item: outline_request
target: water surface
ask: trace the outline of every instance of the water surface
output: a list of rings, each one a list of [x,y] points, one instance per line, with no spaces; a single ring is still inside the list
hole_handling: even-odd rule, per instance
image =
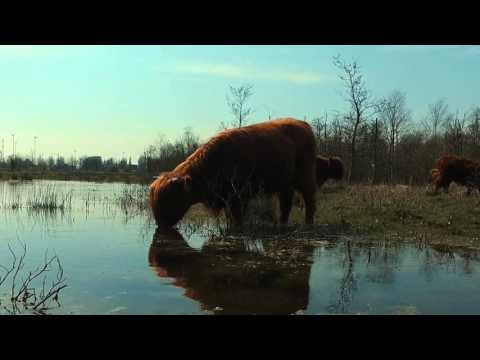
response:
[[[60,293],[61,306],[50,310],[52,314],[432,314],[480,314],[480,297],[478,252],[472,249],[435,245],[389,241],[376,242],[332,232],[328,226],[320,227],[314,235],[286,239],[279,236],[263,236],[256,239],[241,237],[219,238],[205,235],[202,231],[193,234],[184,227],[167,232],[156,230],[149,213],[134,206],[122,206],[121,194],[142,194],[142,189],[136,185],[49,181],[35,181],[16,183],[0,182],[0,264],[8,266],[12,260],[8,245],[18,253],[23,242],[27,247],[25,270],[41,265],[46,251],[60,257],[68,286]],[[24,206],[29,197],[48,187],[61,196],[72,199],[64,210],[34,211]],[[9,288],[6,283],[0,289],[2,295],[8,294]],[[8,303],[3,296],[2,307]]]

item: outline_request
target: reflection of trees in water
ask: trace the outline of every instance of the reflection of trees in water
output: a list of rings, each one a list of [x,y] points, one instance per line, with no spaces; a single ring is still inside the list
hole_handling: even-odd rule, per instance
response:
[[[148,213],[142,216],[122,213],[118,211],[114,212],[104,212],[100,209],[95,212],[91,211],[79,212],[65,211],[45,209],[26,209],[8,210],[2,210],[1,215],[5,218],[7,223],[11,221],[11,226],[19,230],[28,229],[37,229],[44,233],[54,233],[64,227],[72,228],[80,221],[96,220],[100,219],[106,223],[111,223],[120,224],[124,226],[128,226],[132,223],[141,223],[143,227],[139,230],[141,234],[148,233],[149,237],[152,230],[156,227],[152,215]]]
[[[392,284],[395,280],[395,270],[399,268],[401,265],[402,258],[401,253],[402,246],[396,241],[379,241],[379,242],[367,244],[362,248],[363,252],[366,252],[366,277],[369,282],[384,284]],[[362,245],[358,245],[359,250]]]
[[[452,269],[455,271],[459,268],[464,274],[468,275],[472,274],[474,270],[474,263],[480,261],[478,250],[460,246],[453,246],[445,244],[433,244],[422,249],[423,255],[423,259],[421,271],[425,274],[428,281],[432,281],[434,276],[437,274],[440,269]]]
[[[419,252],[418,256],[423,258],[421,262],[420,272],[425,275],[425,279],[429,282],[433,281],[434,277],[438,272],[438,262],[437,264],[438,258],[437,253],[428,246],[418,251]]]
[[[352,255],[352,251],[351,240],[346,240],[343,245],[344,248],[342,252],[343,254],[343,259],[341,265],[342,270],[343,268],[343,274],[340,280],[338,291],[338,298],[333,304],[328,307],[329,311],[336,313],[346,313],[353,299],[353,292],[357,290],[357,280],[355,276],[354,267],[355,266],[354,255]]]
[[[35,229],[44,234],[50,234],[54,233],[62,227],[66,226],[70,228],[74,226],[75,222],[75,218],[70,212],[54,211],[46,209],[38,209],[34,210],[30,209],[21,209],[13,210],[3,209],[1,212],[1,216],[4,223],[1,225],[6,227],[4,228],[14,229],[18,232],[31,231]]]
[[[198,301],[203,309],[210,311],[220,306],[225,314],[290,314],[307,308],[309,296],[309,284],[313,247],[304,242],[295,243],[282,241],[251,241],[243,239],[210,238],[199,251],[192,250],[181,234],[174,230],[168,232],[156,230],[149,252],[149,263],[156,274],[162,278],[173,278],[173,285],[185,288],[185,296]]]
[[[307,307],[309,299],[309,285],[313,251],[318,254],[319,261],[334,259],[334,268],[341,269],[341,274],[335,286],[334,297],[327,308],[330,313],[350,313],[357,292],[361,290],[362,281],[382,285],[389,285],[395,282],[397,273],[408,259],[408,266],[415,265],[431,280],[438,268],[455,266],[468,275],[474,270],[474,262],[479,261],[478,252],[465,248],[396,241],[387,239],[380,241],[350,240],[352,239],[315,242],[303,241],[293,239],[255,240],[239,237],[211,237],[204,244],[199,252],[191,248],[180,233],[175,231],[161,232],[157,229],[150,248],[149,260],[153,270],[160,278],[171,278],[174,285],[184,288],[186,296],[199,302],[204,310],[214,310],[217,306],[224,309],[223,313],[232,314],[290,314]]]
[[[358,288],[358,279],[355,275],[354,267],[364,263],[366,272],[365,281],[384,284],[393,284],[395,280],[395,275],[405,259],[407,254],[413,254],[416,258],[416,263],[420,265],[420,270],[425,276],[427,281],[432,281],[434,276],[442,269],[449,271],[459,268],[466,274],[472,274],[476,262],[480,261],[478,250],[457,246],[456,247],[443,244],[429,244],[424,242],[406,243],[386,240],[379,242],[370,242],[358,241],[354,243],[346,241],[343,246],[343,276],[340,281],[337,301],[330,307],[332,311],[347,313],[353,299],[353,294]]]
[[[462,268],[465,274],[472,274],[473,272],[473,267],[472,262],[478,262],[479,258],[478,253],[471,253],[467,252],[462,255],[459,256],[463,259],[462,264]]]
[[[337,264],[342,270],[342,275],[339,281],[335,299],[327,309],[332,313],[349,313],[351,305],[354,299],[354,295],[359,289],[360,279],[357,273],[365,271],[365,281],[372,283],[387,284],[393,284],[395,280],[395,274],[400,269],[407,254],[412,254],[412,250],[421,271],[426,277],[427,281],[431,281],[440,269],[456,269],[456,265],[459,265],[464,274],[472,274],[474,267],[474,263],[480,260],[478,251],[468,248],[434,244],[430,245],[425,243],[405,243],[387,240],[378,242],[345,240],[337,243],[334,249],[330,247],[331,251],[327,252],[326,256],[338,256]]]
[[[335,313],[348,313],[354,298],[354,293],[359,290],[359,278],[355,270],[360,270],[358,266],[364,266],[366,282],[389,284],[394,282],[395,269],[400,265],[400,248],[397,243],[389,242],[380,242],[376,243],[360,241],[345,240],[337,244],[335,251],[339,257],[339,266],[343,271],[336,294],[336,298],[328,308],[329,311]]]

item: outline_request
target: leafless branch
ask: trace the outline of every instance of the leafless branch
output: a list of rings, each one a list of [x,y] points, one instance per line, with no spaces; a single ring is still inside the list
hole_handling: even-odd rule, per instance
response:
[[[15,314],[20,311],[19,305],[23,305],[24,310],[30,310],[38,314],[45,314],[50,307],[50,302],[55,301],[59,306],[58,298],[60,291],[66,287],[63,268],[57,255],[48,258],[48,252],[45,253],[43,265],[35,268],[35,270],[26,272],[26,275],[22,276],[22,271],[25,265],[25,260],[27,252],[26,244],[22,244],[22,254],[18,257],[9,245],[8,247],[13,258],[13,262],[10,268],[4,266],[0,266],[7,271],[0,279],[0,287],[9,277],[11,278],[10,297],[10,308],[4,307],[8,313]],[[46,286],[47,280],[47,274],[55,262],[57,266],[56,276],[49,287]],[[41,283],[41,288],[37,289],[34,285],[35,280],[43,275],[43,279]],[[18,283],[21,276],[22,280]]]

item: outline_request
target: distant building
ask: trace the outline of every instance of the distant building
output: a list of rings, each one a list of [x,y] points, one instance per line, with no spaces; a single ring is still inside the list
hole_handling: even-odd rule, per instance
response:
[[[90,156],[92,157],[87,157],[83,159],[81,166],[82,169],[85,170],[99,171],[102,170],[102,157],[100,156]]]

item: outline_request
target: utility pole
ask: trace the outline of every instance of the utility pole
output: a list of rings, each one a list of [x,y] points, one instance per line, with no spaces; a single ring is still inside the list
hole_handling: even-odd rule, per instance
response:
[[[12,154],[11,165],[11,169],[13,170],[15,166],[15,136],[16,135],[12,134]]]
[[[36,155],[36,144],[37,136],[34,136],[34,152],[32,161],[33,165],[35,165]]]
[[[378,131],[378,120],[376,117],[375,121],[374,140],[374,160],[373,167],[374,165],[373,179],[372,181],[374,185],[375,184],[377,180],[377,151]]]
[[[327,154],[328,154],[328,150],[327,135],[327,111],[325,114],[324,132],[324,139],[325,149],[324,153]]]

